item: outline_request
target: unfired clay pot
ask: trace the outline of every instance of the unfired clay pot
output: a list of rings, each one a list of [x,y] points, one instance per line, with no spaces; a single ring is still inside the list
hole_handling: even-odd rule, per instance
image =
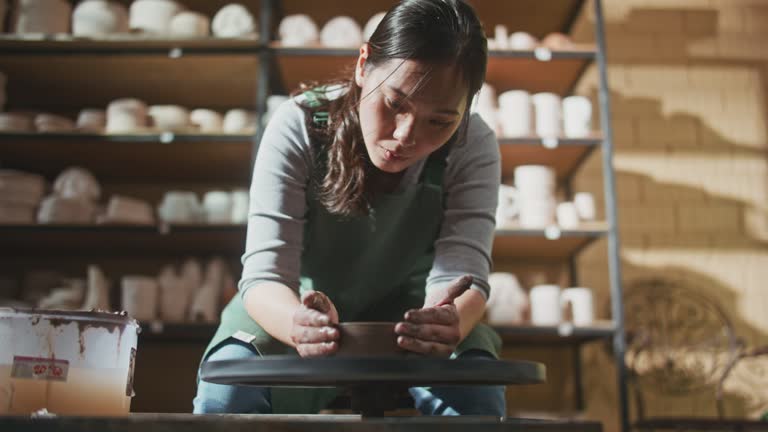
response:
[[[394,330],[396,322],[346,322],[339,324],[340,337],[339,348],[336,356],[345,357],[394,357],[403,356],[408,352],[397,346],[397,336]]]

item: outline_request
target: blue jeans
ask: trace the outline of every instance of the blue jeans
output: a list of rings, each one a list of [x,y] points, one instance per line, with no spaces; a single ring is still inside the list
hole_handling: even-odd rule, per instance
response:
[[[503,417],[506,412],[505,386],[444,386],[431,388],[413,387],[408,390],[415,402],[414,406],[424,415],[477,415]],[[268,414],[272,413],[270,389],[266,387],[242,386],[214,384],[200,380],[198,385],[197,394],[193,402],[195,414],[218,414],[227,413]],[[231,360],[251,358],[258,355],[251,346],[242,342],[231,339],[209,355],[208,360]],[[492,358],[489,354],[479,351],[470,351],[459,357],[458,362],[462,358]]]

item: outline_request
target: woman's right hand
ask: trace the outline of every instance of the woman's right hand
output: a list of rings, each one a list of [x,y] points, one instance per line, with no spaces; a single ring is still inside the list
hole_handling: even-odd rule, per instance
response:
[[[293,327],[291,333],[291,338],[300,357],[319,357],[333,355],[338,349],[339,331],[336,327],[339,322],[337,310],[329,298],[320,291],[310,291],[302,294],[301,305],[293,315]]]

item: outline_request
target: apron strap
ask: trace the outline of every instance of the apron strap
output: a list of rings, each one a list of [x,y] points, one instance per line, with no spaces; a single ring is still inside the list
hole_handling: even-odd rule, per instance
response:
[[[317,127],[322,128],[326,127],[328,125],[329,115],[328,111],[319,110],[317,109],[328,104],[328,100],[325,94],[325,87],[318,87],[318,88],[305,91],[302,95],[306,100],[306,105],[313,110],[312,115],[312,121]]]

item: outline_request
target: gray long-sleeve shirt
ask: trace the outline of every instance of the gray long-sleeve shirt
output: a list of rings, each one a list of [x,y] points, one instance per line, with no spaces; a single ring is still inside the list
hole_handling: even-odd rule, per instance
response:
[[[280,106],[271,118],[265,130],[257,155],[250,193],[250,204],[245,252],[242,258],[244,269],[239,285],[241,295],[263,282],[278,282],[298,291],[306,207],[305,196],[313,168],[312,149],[305,124],[305,113],[292,98]],[[473,288],[488,296],[490,288],[487,282],[492,263],[490,254],[495,230],[495,215],[500,177],[500,159],[498,143],[492,130],[476,114],[471,116],[466,139],[457,141],[448,156],[444,182],[446,194],[444,222],[435,244],[435,258],[426,283],[427,292],[442,287],[460,275],[471,274],[474,278]],[[409,167],[401,180],[401,187],[416,183],[424,166],[425,159]]]

